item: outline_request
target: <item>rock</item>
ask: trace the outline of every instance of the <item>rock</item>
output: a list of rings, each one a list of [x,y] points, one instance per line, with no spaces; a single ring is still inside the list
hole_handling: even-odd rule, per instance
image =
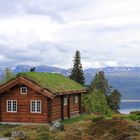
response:
[[[21,131],[12,131],[12,137],[17,138],[24,139],[26,137],[25,132]]]
[[[132,127],[135,129],[140,130],[140,125],[136,125]]]
[[[59,122],[53,122],[51,127],[50,130],[53,131],[63,131],[64,130],[64,126]]]
[[[140,120],[135,121],[138,123],[140,123]]]

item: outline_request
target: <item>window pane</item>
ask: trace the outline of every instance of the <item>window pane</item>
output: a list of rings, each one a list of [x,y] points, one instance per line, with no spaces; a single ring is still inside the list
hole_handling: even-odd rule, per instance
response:
[[[13,111],[17,111],[17,105],[16,101],[13,101]]]
[[[8,101],[8,111],[11,111],[11,101]]]
[[[33,110],[30,111],[35,112],[35,101],[32,101],[32,105],[31,109]]]
[[[41,110],[41,108],[40,101],[37,101],[37,112],[40,112]]]

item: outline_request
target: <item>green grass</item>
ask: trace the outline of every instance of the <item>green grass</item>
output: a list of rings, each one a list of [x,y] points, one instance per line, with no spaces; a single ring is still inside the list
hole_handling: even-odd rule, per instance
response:
[[[84,90],[85,88],[83,86],[72,80],[67,77],[64,76],[60,74],[48,73],[31,72],[30,72],[27,72],[23,73],[18,74],[25,77],[26,77],[32,80],[41,86],[41,87],[46,88],[47,88],[53,92],[64,92],[69,91],[80,90]]]
[[[105,115],[94,115],[86,114],[82,114],[82,115],[72,118],[63,120],[63,121],[60,122],[65,125],[66,124],[70,124],[75,123],[81,121],[92,120],[94,122],[106,119],[107,120],[109,120],[113,118],[119,119],[123,119],[128,120],[136,121],[140,120],[140,115],[132,114],[127,114],[129,115],[125,114],[127,115],[121,114],[115,114],[111,116]]]
[[[112,115],[112,118],[117,119],[122,119],[136,121],[140,121],[140,117],[139,112],[134,112],[130,114],[116,114]]]
[[[128,114],[130,115],[125,115],[121,117],[124,119],[135,121],[140,121],[140,115],[132,114]]]
[[[96,117],[99,117],[95,115],[86,114],[82,114],[82,115],[72,118],[63,120],[63,121],[60,122],[63,124],[70,124],[75,123],[80,121],[91,120]]]

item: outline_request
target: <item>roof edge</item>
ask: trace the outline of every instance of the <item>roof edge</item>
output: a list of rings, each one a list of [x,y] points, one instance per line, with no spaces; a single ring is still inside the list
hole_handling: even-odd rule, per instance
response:
[[[9,89],[14,86],[21,83],[26,85],[31,88],[35,90],[41,94],[49,98],[53,99],[54,96],[53,95],[50,91],[48,91],[45,89],[40,87],[37,83],[33,82],[31,82],[33,81],[22,76],[18,76],[13,79],[5,83],[0,86],[0,94],[4,93],[7,89]]]

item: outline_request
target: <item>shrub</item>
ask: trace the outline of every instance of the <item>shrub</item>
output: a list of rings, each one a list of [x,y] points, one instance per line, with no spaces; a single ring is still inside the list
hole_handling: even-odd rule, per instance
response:
[[[84,103],[86,111],[89,113],[96,112],[100,112],[104,114],[112,114],[112,112],[110,108],[107,103],[106,97],[102,92],[98,90],[94,90],[93,92],[86,95],[84,99]]]

